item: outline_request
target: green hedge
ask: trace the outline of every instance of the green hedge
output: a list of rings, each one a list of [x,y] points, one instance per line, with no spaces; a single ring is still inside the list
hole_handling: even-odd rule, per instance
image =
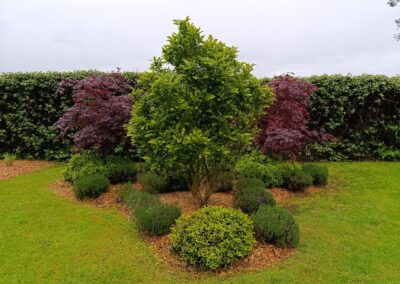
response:
[[[380,75],[362,75],[358,76],[344,75],[323,75],[304,78],[320,87],[319,91],[315,92],[310,99],[311,128],[316,129],[323,127],[337,138],[336,142],[323,145],[314,145],[305,151],[305,159],[310,160],[328,159],[333,160],[346,160],[379,159],[396,160],[400,159],[400,77],[391,77]],[[58,82],[66,77],[84,78],[99,71],[76,71],[68,72],[0,73],[0,153],[10,152],[17,153],[18,157],[62,160],[70,157],[72,148],[71,140],[55,141],[57,133],[53,126],[57,119],[72,105],[71,96],[57,96],[55,92]],[[136,86],[138,73],[126,72],[124,75]],[[267,78],[260,81],[264,83],[269,82]]]
[[[64,78],[70,77],[82,79],[92,74],[102,72],[94,71],[75,71],[73,72],[43,72],[21,73],[4,73],[0,74],[0,107],[1,111],[0,120],[0,153],[9,152],[17,153],[19,157],[27,158],[48,159],[62,160],[70,157],[72,149],[71,139],[67,139],[62,141],[55,141],[57,132],[53,125],[58,119],[72,104],[72,99],[70,95],[66,96],[58,96],[56,93],[57,84]],[[129,72],[123,73],[130,81],[132,85],[136,85],[137,73]]]

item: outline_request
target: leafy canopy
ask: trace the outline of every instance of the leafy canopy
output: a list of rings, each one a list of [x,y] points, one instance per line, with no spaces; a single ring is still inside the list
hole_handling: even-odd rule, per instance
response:
[[[67,92],[72,92],[72,96],[74,104],[54,125],[60,130],[60,137],[65,136],[70,129],[76,132],[73,137],[74,145],[78,150],[90,149],[94,149],[102,153],[107,153],[113,150],[126,136],[126,132],[124,125],[129,121],[132,105],[132,101],[128,94],[132,91],[128,81],[120,73],[113,73],[109,75],[93,75],[85,79],[81,80],[70,78],[65,79],[59,83],[57,92],[61,94]]]
[[[264,106],[271,102],[272,95],[269,88],[261,87],[257,79],[252,74],[252,65],[237,60],[237,48],[227,46],[211,36],[204,37],[200,29],[194,26],[187,17],[183,20],[174,20],[179,30],[168,37],[168,44],[162,48],[162,56],[154,59],[149,72],[144,73],[138,81],[142,89],[134,91],[135,101],[132,118],[128,127],[128,132],[132,140],[156,169],[177,172],[183,175],[195,196],[204,203],[215,189],[218,178],[223,168],[231,168],[238,154],[250,141],[252,134],[249,126],[255,117],[261,114]],[[202,183],[205,187],[205,195],[202,197],[198,190]]]

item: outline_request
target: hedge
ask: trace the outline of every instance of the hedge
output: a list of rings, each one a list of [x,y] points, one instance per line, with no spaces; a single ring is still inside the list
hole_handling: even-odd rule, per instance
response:
[[[71,138],[60,141],[56,141],[57,132],[53,125],[58,119],[72,104],[72,99],[70,95],[60,96],[56,94],[56,90],[58,82],[65,78],[70,77],[81,79],[93,74],[102,72],[91,70],[93,71],[55,72],[9,73],[4,73],[0,74],[0,107],[1,111],[0,120],[0,153],[11,152],[15,153],[21,158],[29,158],[55,160],[63,160],[71,156],[72,148]],[[132,85],[136,85],[137,73],[127,72],[122,74],[129,79]]]
[[[389,77],[382,75],[362,75],[358,76],[346,75],[324,75],[305,78],[310,82],[318,86],[319,90],[311,95],[310,104],[310,128],[317,129],[322,127],[337,138],[336,142],[325,145],[317,145],[308,149],[308,159],[351,160],[378,159],[385,159],[385,153],[389,151],[397,151],[399,160],[400,156],[400,77]]]
[[[305,160],[318,160],[322,159],[337,160],[385,159],[400,160],[400,77],[391,77],[380,75],[324,75],[304,78],[321,88],[310,97],[310,128],[317,129],[322,127],[337,138],[336,142],[323,145],[313,145],[305,151],[304,156]],[[66,77],[83,78],[100,71],[76,71],[68,72],[0,73],[0,153],[11,152],[17,154],[19,158],[30,158],[56,160],[62,160],[70,157],[72,150],[71,139],[56,141],[57,133],[53,125],[64,112],[73,104],[70,96],[57,96],[56,91],[57,83]],[[136,86],[138,74],[133,72],[126,72],[122,74],[129,79],[132,85]],[[261,79],[262,84],[268,82],[268,79]]]

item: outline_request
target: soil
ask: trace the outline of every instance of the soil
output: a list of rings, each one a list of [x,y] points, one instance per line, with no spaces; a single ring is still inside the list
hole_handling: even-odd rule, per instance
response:
[[[2,159],[0,162],[0,180],[3,180],[18,176],[24,174],[35,171],[52,166],[55,163],[45,161],[31,160],[15,160],[11,166],[7,166]]]
[[[261,242],[257,242],[254,246],[253,250],[249,256],[236,262],[229,267],[212,272],[221,275],[229,275],[241,271],[252,271],[261,269],[278,263],[289,257],[295,253],[295,249],[285,248],[279,248],[272,245]],[[57,194],[74,202],[78,202],[101,208],[116,208],[125,215],[131,218],[132,216],[129,210],[121,201],[121,193],[119,185],[112,185],[108,191],[96,199],[85,199],[81,201],[76,199],[72,190],[72,184],[62,181],[58,181],[52,186]],[[195,267],[186,265],[170,248],[169,236],[152,237],[142,234],[144,241],[151,247],[158,258],[163,262],[173,269],[180,268],[190,272],[193,278],[201,278],[209,274],[198,270]],[[192,197],[191,192],[176,192],[159,194],[160,200],[164,203],[174,204],[182,209],[183,214],[189,214],[199,209],[199,207]],[[279,188],[269,189],[274,196],[278,204],[282,203],[288,199],[305,195],[322,190],[317,187],[311,187],[301,193],[294,193],[285,189]],[[208,205],[216,205],[226,207],[233,207],[233,192],[213,194]],[[141,185],[137,182],[132,185],[137,191],[142,189]]]

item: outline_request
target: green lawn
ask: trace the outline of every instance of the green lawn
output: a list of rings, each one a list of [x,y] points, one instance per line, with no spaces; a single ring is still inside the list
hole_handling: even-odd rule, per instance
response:
[[[191,282],[188,273],[175,271],[159,262],[142,241],[126,217],[114,210],[99,209],[70,202],[54,194],[49,188],[50,184],[62,176],[60,166],[0,182],[0,283],[174,283]],[[331,174],[331,189],[302,198],[298,197],[285,204],[295,215],[301,230],[301,242],[297,252],[294,256],[280,264],[254,273],[243,273],[229,278],[207,277],[201,281],[209,283],[232,282],[239,283],[398,283],[400,276],[400,163],[332,163],[328,164]]]

